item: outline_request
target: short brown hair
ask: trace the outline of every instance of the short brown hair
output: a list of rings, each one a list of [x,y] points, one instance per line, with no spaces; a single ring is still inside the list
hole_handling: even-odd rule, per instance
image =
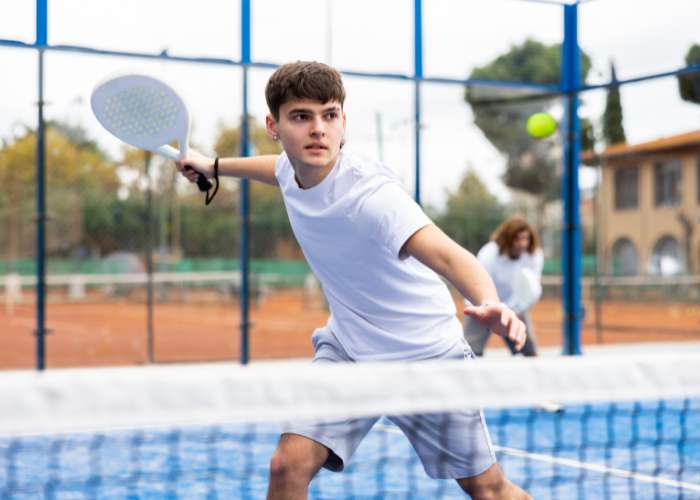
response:
[[[539,246],[539,239],[538,234],[534,226],[522,215],[517,214],[509,217],[501,223],[491,236],[490,241],[497,242],[499,249],[499,254],[503,254],[510,251],[517,234],[526,230],[530,232],[530,243],[527,250],[532,255]]]
[[[270,77],[265,88],[265,95],[268,107],[275,120],[279,121],[279,110],[282,105],[290,101],[295,101],[303,99],[310,99],[318,101],[324,104],[333,101],[340,103],[342,109],[346,95],[341,75],[338,71],[323,63],[303,61],[281,65]]]

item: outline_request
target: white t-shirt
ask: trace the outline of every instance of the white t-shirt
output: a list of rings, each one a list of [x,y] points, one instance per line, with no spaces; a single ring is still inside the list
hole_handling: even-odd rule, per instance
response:
[[[418,230],[433,223],[410,197],[394,173],[385,165],[372,161],[346,144],[332,170],[320,184],[305,190],[298,186],[293,168],[284,152],[276,164],[276,175],[281,187],[288,215],[296,237],[312,269],[322,284],[331,309],[328,326],[354,361],[390,361],[427,359],[445,353],[461,339],[461,324],[455,315],[456,309],[449,290],[436,274],[413,258],[399,253],[405,242]]]
[[[500,301],[512,309],[516,307],[513,289],[514,280],[519,270],[525,267],[531,269],[539,281],[541,277],[544,261],[543,253],[541,248],[537,248],[533,254],[524,251],[517,259],[511,258],[507,253],[499,254],[499,248],[497,242],[491,241],[482,247],[477,254],[477,258],[486,269],[494,282]]]

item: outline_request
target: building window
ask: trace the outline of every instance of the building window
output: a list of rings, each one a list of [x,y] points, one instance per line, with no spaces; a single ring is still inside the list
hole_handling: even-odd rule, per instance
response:
[[[657,164],[655,168],[655,196],[656,206],[678,206],[681,202],[681,162],[677,160],[675,161],[670,161]]]
[[[609,273],[615,276],[634,276],[638,274],[638,255],[634,245],[629,239],[622,239],[617,241],[613,247]]]
[[[683,262],[681,256],[681,250],[677,240],[671,237],[664,237],[659,240],[654,249],[652,254],[650,270],[652,275],[661,276],[674,276],[682,273],[683,269]]]
[[[615,170],[615,208],[619,210],[624,209],[635,209],[638,205],[638,169],[635,165],[631,167],[619,168]]]

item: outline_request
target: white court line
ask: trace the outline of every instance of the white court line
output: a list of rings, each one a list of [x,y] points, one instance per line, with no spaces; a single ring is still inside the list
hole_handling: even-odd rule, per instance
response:
[[[539,454],[531,453],[521,450],[503,447],[493,445],[494,449],[503,453],[533,460],[562,465],[608,474],[625,478],[631,478],[639,481],[660,484],[700,492],[700,485],[660,477],[656,477],[603,466],[579,461]],[[399,428],[387,425],[375,425],[374,429],[382,431],[404,434]]]

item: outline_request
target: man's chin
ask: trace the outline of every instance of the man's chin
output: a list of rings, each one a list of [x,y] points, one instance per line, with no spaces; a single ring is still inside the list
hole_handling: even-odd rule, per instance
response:
[[[332,158],[327,151],[321,154],[311,154],[307,153],[302,155],[300,159],[302,163],[310,167],[315,168],[320,168],[325,167],[331,160]]]

